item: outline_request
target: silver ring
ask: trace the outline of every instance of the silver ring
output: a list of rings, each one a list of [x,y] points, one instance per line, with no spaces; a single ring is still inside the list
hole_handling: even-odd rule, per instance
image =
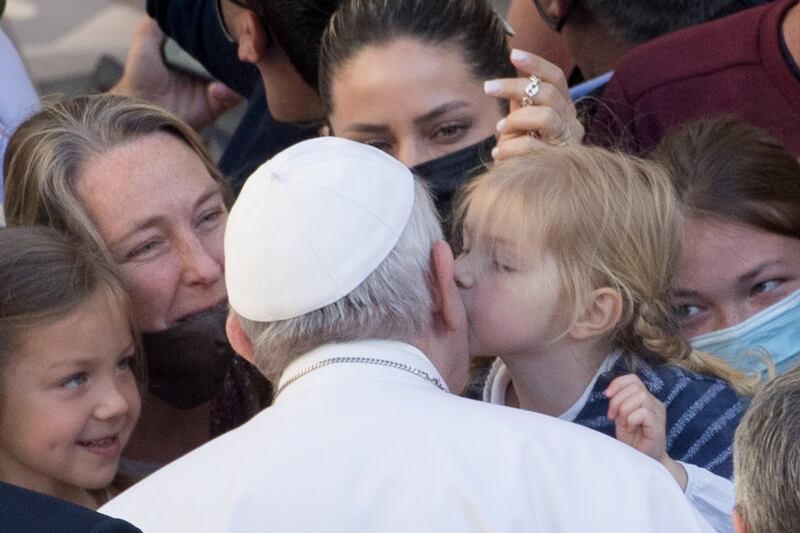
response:
[[[522,106],[530,106],[534,104],[533,99],[540,91],[540,85],[541,79],[535,75],[531,75],[529,78],[530,82],[526,85],[523,91],[524,93],[521,103]]]

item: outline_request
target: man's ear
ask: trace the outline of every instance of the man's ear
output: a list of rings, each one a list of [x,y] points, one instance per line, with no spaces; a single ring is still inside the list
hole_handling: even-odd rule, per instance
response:
[[[735,505],[732,515],[734,530],[735,533],[748,533],[748,528],[743,516],[739,509],[739,505]]]
[[[237,15],[234,22],[237,28],[236,33],[238,45],[238,58],[243,62],[254,64],[258,63],[263,59],[270,42],[267,32],[258,16],[253,11],[242,9]]]
[[[226,333],[229,341],[233,349],[237,353],[243,358],[255,366],[255,359],[252,341],[242,328],[238,318],[232,311],[228,316],[226,322]]]
[[[448,330],[453,331],[463,328],[466,321],[466,316],[464,305],[454,279],[454,257],[450,247],[445,241],[439,241],[434,244],[431,250],[431,293],[433,301],[433,311],[438,314],[442,322]]]
[[[555,19],[560,19],[567,12],[567,8],[565,4],[564,0],[540,0],[540,3],[544,11],[551,17]]]
[[[584,340],[605,334],[618,325],[622,312],[622,297],[618,291],[607,287],[603,287],[592,291],[586,301],[584,311],[569,331],[569,337],[576,340]]]

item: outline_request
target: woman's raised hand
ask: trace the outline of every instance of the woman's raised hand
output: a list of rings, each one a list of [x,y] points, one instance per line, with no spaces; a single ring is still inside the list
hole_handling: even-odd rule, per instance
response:
[[[499,134],[498,143],[492,154],[496,161],[523,154],[545,145],[565,145],[581,142],[585,132],[584,127],[577,118],[577,111],[570,98],[567,83],[563,71],[555,65],[536,55],[516,49],[511,51],[511,61],[520,72],[530,77],[525,77],[488,80],[485,84],[485,91],[488,95],[510,100],[510,113],[497,124]]]

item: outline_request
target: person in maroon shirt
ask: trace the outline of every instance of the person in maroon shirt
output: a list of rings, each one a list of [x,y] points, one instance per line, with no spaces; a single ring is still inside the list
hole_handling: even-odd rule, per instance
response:
[[[562,34],[568,49],[586,79],[591,78],[614,69],[625,54],[634,47],[668,33],[728,15],[753,6],[762,4],[767,0],[705,0],[701,2],[690,2],[671,0],[580,0],[532,0],[545,22]]]
[[[796,157],[800,155],[800,7],[797,0],[781,0],[735,14],[719,20],[662,37],[635,49],[623,62],[606,88],[588,135],[589,142],[618,147],[637,153],[645,153],[670,130],[692,120],[724,114],[735,114],[781,139]]]
[[[577,79],[583,78],[590,81],[576,95],[587,93],[589,97],[577,100],[578,113],[585,125],[590,123],[607,78],[631,50],[665,34],[713,20],[765,3],[769,0],[705,0],[701,2],[688,2],[676,0],[542,0],[533,0],[533,4],[546,24],[560,33],[566,48],[578,68]],[[560,119],[571,124],[575,108],[570,105],[556,118],[537,108],[542,102],[558,111],[560,107],[545,97],[560,89],[562,74],[554,75],[552,65],[526,58],[514,62],[523,77],[502,81],[497,91],[489,94],[511,100],[513,112],[497,126],[500,132],[495,158],[504,159],[534,149],[549,140],[538,134],[543,116],[557,132]],[[526,77],[532,73],[544,82],[543,89],[532,101],[534,105],[518,109],[513,103],[520,101],[529,82]],[[561,126],[563,133],[550,140],[552,144],[562,144],[580,140],[583,136],[582,127]]]

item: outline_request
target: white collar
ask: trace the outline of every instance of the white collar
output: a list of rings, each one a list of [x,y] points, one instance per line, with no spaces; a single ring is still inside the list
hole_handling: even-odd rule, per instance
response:
[[[504,406],[507,390],[511,383],[511,376],[508,369],[501,359],[497,358],[492,366],[483,390],[483,401]],[[556,418],[567,421],[574,421],[577,416],[585,405],[600,375],[611,369],[621,355],[621,351],[614,351],[607,355],[580,397],[565,411]]]
[[[444,383],[444,379],[428,358],[416,347],[402,342],[382,340],[366,340],[324,345],[298,357],[287,366],[278,382],[278,388],[311,366],[332,358],[347,357],[362,357],[375,358],[398,363],[420,370]],[[434,387],[433,383],[426,383],[425,379],[404,370],[387,366],[353,363],[343,363],[326,366],[305,374],[283,390],[274,403],[277,403],[311,388],[332,382],[355,381],[387,381]]]

